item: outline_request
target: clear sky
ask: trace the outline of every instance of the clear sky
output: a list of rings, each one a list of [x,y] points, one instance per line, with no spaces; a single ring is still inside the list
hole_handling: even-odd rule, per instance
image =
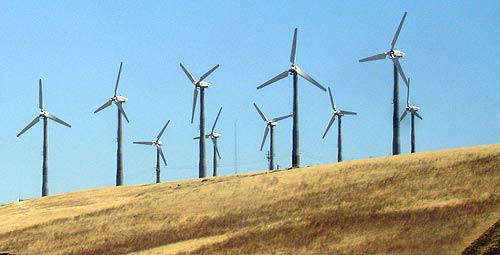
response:
[[[0,164],[0,204],[41,196],[42,128],[41,122],[17,139],[15,135],[38,114],[37,80],[43,78],[45,109],[71,124],[71,129],[53,122],[49,122],[49,194],[114,185],[116,168],[116,106],[110,107],[97,114],[92,112],[112,96],[120,61],[124,62],[118,93],[130,99],[123,105],[131,123],[124,123],[124,181],[127,186],[155,182],[155,148],[131,143],[135,141],[154,139],[167,120],[172,120],[163,136],[164,150],[169,166],[162,168],[162,181],[190,179],[198,177],[198,143],[191,138],[197,136],[198,121],[190,125],[193,87],[178,65],[181,61],[197,78],[215,65],[221,65],[208,79],[213,85],[206,91],[206,109],[207,127],[211,126],[219,107],[223,107],[216,132],[222,133],[218,146],[222,157],[219,169],[220,175],[266,170],[266,150],[258,151],[265,126],[252,105],[255,101],[269,118],[285,115],[292,112],[292,77],[287,78],[259,91],[257,86],[290,67],[289,59],[294,27],[298,28],[297,56],[296,63],[324,86],[332,89],[338,108],[358,112],[358,116],[346,116],[343,120],[344,161],[390,155],[392,134],[392,65],[390,59],[358,64],[358,59],[387,51],[403,12],[409,11],[396,47],[407,53],[401,62],[406,75],[412,79],[412,102],[420,107],[424,121],[417,121],[417,150],[422,151],[500,143],[499,69],[500,65],[500,4],[496,1],[288,1],[2,1],[0,5],[0,113],[3,117],[0,151],[3,159]],[[327,94],[300,78],[301,161],[303,166],[335,162],[337,150],[337,126],[333,126],[326,138],[320,139],[332,114]],[[291,118],[279,123],[276,129],[276,163],[285,168],[291,166]],[[407,118],[401,125],[402,153],[410,151],[410,122]],[[212,142],[207,141],[207,174],[211,173]],[[237,129],[237,166],[235,158],[235,125]],[[401,84],[401,99],[407,89]],[[401,114],[405,101],[401,100]]]

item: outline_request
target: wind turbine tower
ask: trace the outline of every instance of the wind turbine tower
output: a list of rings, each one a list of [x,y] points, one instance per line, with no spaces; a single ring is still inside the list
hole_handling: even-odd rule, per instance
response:
[[[156,147],[156,183],[160,183],[160,156],[163,161],[166,167],[167,163],[164,155],[162,149],[163,142],[159,140],[170,122],[170,120],[169,119],[157,136],[157,139],[154,141],[143,141],[133,142],[134,144],[151,145],[155,145]]]
[[[40,119],[43,119],[44,128],[43,131],[44,136],[43,137],[43,153],[42,176],[42,197],[49,195],[48,178],[48,118],[58,123],[68,127],[72,127],[70,125],[49,112],[44,110],[43,100],[42,85],[42,81],[40,78],[39,83],[39,105],[40,111],[39,115],[34,118],[16,137],[22,136],[21,135],[40,121]]]
[[[198,89],[200,94],[200,114],[199,137],[203,137],[205,134],[205,111],[204,90],[211,85],[209,82],[204,81],[213,71],[219,67],[219,65],[214,66],[213,68],[208,71],[197,80],[190,73],[181,63],[180,65],[182,69],[188,78],[195,87],[194,88],[193,102],[191,123],[193,123],[194,115],[197,99],[198,93]],[[199,178],[203,178],[206,177],[206,148],[205,139],[199,139]]]
[[[289,74],[293,74],[293,117],[292,140],[292,168],[300,167],[299,139],[299,119],[298,86],[298,76],[300,76],[319,88],[324,91],[327,91],[324,87],[296,65],[295,64],[296,47],[297,37],[297,28],[295,28],[294,33],[291,52],[290,58],[291,68],[279,74],[268,81],[257,87],[258,90],[269,85],[288,76]]]
[[[402,121],[409,111],[411,114],[411,153],[415,153],[416,152],[416,148],[415,141],[416,141],[415,134],[415,117],[416,115],[419,119],[424,120],[418,112],[421,109],[417,106],[411,105],[410,102],[410,80],[408,77],[407,96],[406,107],[404,112],[400,120]]]
[[[96,113],[108,107],[114,103],[117,107],[118,121],[117,140],[117,163],[116,182],[116,186],[123,186],[123,165],[122,142],[122,115],[129,124],[129,120],[123,108],[122,104],[128,101],[128,98],[121,96],[117,95],[119,82],[123,63],[121,61],[114,91],[114,95],[100,107],[93,112]]]
[[[331,106],[333,111],[333,115],[324,133],[322,138],[324,139],[327,133],[334,122],[336,117],[338,116],[338,162],[342,162],[342,131],[341,126],[342,116],[347,115],[355,115],[358,113],[342,110],[337,110],[331,91],[329,86],[328,90],[330,99]]]
[[[384,59],[388,57],[392,60],[394,68],[393,74],[394,78],[393,101],[393,130],[392,153],[394,155],[399,155],[401,151],[400,140],[400,131],[399,108],[399,78],[398,73],[400,74],[404,82],[408,85],[408,81],[399,62],[399,58],[401,58],[406,54],[403,52],[395,49],[395,45],[407,14],[407,12],[405,12],[402,18],[395,34],[392,41],[390,50],[376,55],[359,60],[359,62],[363,62]]]
[[[221,134],[215,132],[215,128],[221,112],[222,108],[221,106],[218,113],[213,125],[210,133],[205,135],[204,137],[205,139],[210,138],[213,144],[213,175],[214,177],[218,175],[218,171],[217,170],[218,166],[218,162],[221,158],[218,148],[217,141],[221,136]],[[200,137],[196,137],[192,139],[200,139]]]
[[[263,113],[255,103],[253,105],[263,120],[266,124],[266,126],[265,130],[260,149],[260,151],[262,151],[265,141],[269,132],[270,132],[270,145],[268,159],[269,166],[269,170],[274,170],[274,147],[275,149],[274,142],[274,129],[276,125],[277,127],[278,121],[294,116],[292,114],[276,118],[269,120]]]

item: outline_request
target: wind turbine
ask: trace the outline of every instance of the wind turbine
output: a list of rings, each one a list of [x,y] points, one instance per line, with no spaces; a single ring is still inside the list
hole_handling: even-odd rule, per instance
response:
[[[122,114],[124,117],[128,124],[129,122],[128,118],[121,104],[129,100],[128,98],[121,96],[117,95],[118,87],[122,68],[123,62],[121,62],[120,65],[114,91],[114,95],[100,107],[93,112],[96,113],[108,107],[114,103],[117,107],[118,117],[118,126],[117,135],[118,139],[117,148],[117,163],[116,182],[116,186],[120,186],[123,185],[123,166],[122,143]]]
[[[302,77],[308,81],[322,90],[327,91],[324,87],[310,76],[304,71],[295,65],[296,46],[297,38],[297,28],[295,28],[294,33],[291,52],[290,58],[291,68],[279,74],[256,88],[260,89],[269,85],[288,76],[289,74],[293,75],[293,118],[292,141],[292,168],[300,167],[299,140],[299,117],[298,94],[298,75]]]
[[[341,126],[342,116],[347,115],[357,115],[357,113],[343,110],[337,110],[336,106],[334,102],[330,87],[328,89],[330,100],[331,105],[333,110],[333,115],[324,133],[322,138],[324,139],[327,133],[335,120],[335,117],[338,116],[338,162],[342,162],[342,133]]]
[[[167,163],[164,155],[162,149],[163,142],[159,140],[170,122],[170,120],[168,120],[162,129],[157,136],[157,139],[154,141],[144,141],[132,142],[135,144],[151,145],[155,145],[156,147],[156,183],[160,183],[160,156],[163,161],[166,167]]]
[[[404,82],[408,85],[408,81],[399,62],[399,58],[401,58],[406,54],[403,52],[395,49],[395,45],[407,14],[407,12],[405,12],[402,18],[395,34],[391,43],[391,47],[389,51],[385,52],[369,57],[359,60],[359,62],[363,62],[384,59],[388,57],[392,60],[394,68],[393,76],[394,76],[393,103],[393,138],[392,149],[393,155],[399,155],[401,150],[400,145],[400,132],[399,109],[399,80],[398,73],[400,74]]]
[[[197,81],[190,73],[181,63],[180,65],[185,74],[195,87],[194,88],[193,102],[191,123],[193,123],[194,115],[198,93],[198,88],[200,95],[200,124],[199,137],[205,136],[205,108],[204,93],[204,89],[209,87],[211,84],[208,82],[204,81],[213,71],[219,67],[218,64],[204,74]],[[205,152],[206,150],[205,139],[199,139],[199,178],[204,178],[206,175],[206,157]]]
[[[214,155],[213,153],[213,176],[217,176],[217,173],[218,159],[221,159],[217,144],[217,139],[221,137],[221,134],[215,132],[215,128],[221,112],[222,108],[221,106],[213,125],[210,133],[205,135],[205,139],[208,138],[212,139]],[[196,137],[192,139],[200,139],[200,137]]]
[[[418,107],[410,104],[410,80],[408,77],[407,97],[406,105],[406,109],[402,115],[400,121],[404,119],[408,112],[412,113],[411,114],[411,153],[413,153],[416,151],[415,140],[415,116],[422,120],[424,119],[417,112],[421,109]]]
[[[43,154],[42,175],[42,197],[48,195],[48,118],[58,123],[71,128],[71,125],[65,122],[49,112],[44,110],[43,101],[42,85],[42,81],[43,80],[39,79],[39,105],[40,111],[39,115],[34,118],[16,137],[20,136],[40,121],[40,119],[43,119],[44,128],[43,135],[44,133],[43,142]]]
[[[274,168],[274,127],[278,125],[278,121],[294,116],[291,114],[284,116],[275,118],[270,120],[266,117],[255,103],[254,102],[254,106],[257,111],[266,124],[266,126],[265,130],[260,149],[260,151],[262,151],[266,138],[270,130],[270,146],[269,153],[270,151],[269,160],[269,170],[273,170]]]

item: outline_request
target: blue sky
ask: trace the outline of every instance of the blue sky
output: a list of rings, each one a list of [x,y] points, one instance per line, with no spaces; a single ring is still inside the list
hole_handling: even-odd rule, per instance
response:
[[[235,170],[235,122],[237,127],[237,169],[240,173],[267,169],[266,152],[259,149],[265,125],[251,104],[256,102],[269,118],[289,114],[292,109],[292,81],[290,77],[258,91],[256,87],[289,67],[289,57],[294,27],[298,27],[297,64],[325,87],[331,86],[338,108],[358,112],[358,116],[348,116],[343,119],[344,161],[390,155],[392,130],[392,65],[390,60],[362,63],[357,60],[389,49],[393,35],[404,12],[409,12],[396,46],[407,54],[401,61],[405,74],[412,79],[412,102],[420,107],[424,120],[417,123],[417,151],[424,151],[499,143],[500,124],[499,111],[500,79],[497,74],[500,66],[500,4],[496,1],[432,1],[428,2],[408,1],[66,1],[2,1],[0,11],[0,112],[3,117],[0,151],[3,159],[0,165],[0,204],[41,195],[42,134],[41,122],[17,139],[16,134],[38,114],[37,81],[43,78],[45,109],[72,125],[71,130],[54,122],[49,123],[49,194],[114,185],[116,166],[116,106],[96,114],[92,112],[111,97],[120,61],[124,62],[119,92],[130,100],[123,105],[131,123],[124,125],[124,181],[126,185],[154,183],[155,147],[133,145],[133,141],[154,139],[166,121],[172,120],[162,139],[168,167],[162,166],[162,181],[197,178],[198,143],[191,138],[198,135],[198,123],[190,124],[190,118],[193,88],[179,66],[181,61],[197,78],[215,65],[221,65],[208,79],[213,85],[206,92],[207,126],[211,126],[219,108],[223,107],[217,130],[222,136],[219,141],[221,175],[233,174]],[[336,125],[324,139],[320,139],[332,114],[327,94],[300,78],[301,165],[323,164],[337,161]],[[276,132],[276,163],[283,168],[291,166],[291,118],[279,123]],[[407,118],[401,125],[402,152],[410,151],[410,122]],[[211,172],[212,146],[207,140],[207,173]],[[401,99],[407,89],[401,85]],[[405,103],[401,100],[401,113]]]

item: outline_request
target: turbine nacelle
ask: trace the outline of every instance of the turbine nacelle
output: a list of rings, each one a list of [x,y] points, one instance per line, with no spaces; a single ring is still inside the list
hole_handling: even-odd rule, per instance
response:
[[[387,54],[391,57],[389,58],[399,58],[404,57],[405,53],[401,51],[397,50],[393,50]]]
[[[209,138],[213,138],[217,139],[221,137],[221,134],[213,132],[213,133],[210,134],[205,137]]]
[[[116,96],[112,98],[113,101],[118,102],[127,102],[128,100],[128,98],[121,96]]]
[[[270,121],[266,123],[270,126],[277,126],[278,124],[278,122],[274,121]]]
[[[159,140],[154,142],[156,143],[155,144],[158,146],[162,146],[163,144],[163,142]]]
[[[411,106],[407,106],[406,109],[408,110],[419,111],[420,109],[420,107],[409,105]]]
[[[204,81],[200,81],[193,83],[193,84],[198,87],[203,87],[205,88],[211,86],[211,83]]]

